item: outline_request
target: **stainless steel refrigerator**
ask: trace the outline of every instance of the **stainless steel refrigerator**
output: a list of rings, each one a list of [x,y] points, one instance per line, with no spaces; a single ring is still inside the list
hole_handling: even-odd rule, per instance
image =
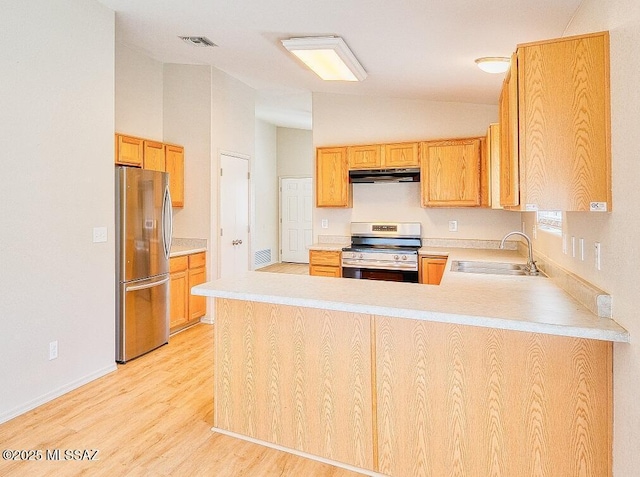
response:
[[[169,336],[169,258],[172,230],[172,213],[168,173],[129,167],[116,166],[116,173],[116,299],[116,361],[123,363],[167,343]]]

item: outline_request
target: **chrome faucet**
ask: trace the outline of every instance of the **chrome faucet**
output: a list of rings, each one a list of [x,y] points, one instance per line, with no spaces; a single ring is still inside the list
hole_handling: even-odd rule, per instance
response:
[[[528,259],[526,269],[527,274],[532,275],[538,275],[539,271],[533,259],[532,244],[530,239],[527,235],[523,233],[518,231],[514,231],[509,233],[504,236],[502,240],[499,248],[503,250],[505,241],[509,236],[514,235],[519,235],[525,238],[527,242],[528,248]]]

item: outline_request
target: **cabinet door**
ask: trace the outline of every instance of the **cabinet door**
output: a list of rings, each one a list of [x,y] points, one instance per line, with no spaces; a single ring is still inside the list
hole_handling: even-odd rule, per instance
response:
[[[511,66],[505,77],[499,101],[500,131],[500,204],[505,207],[512,206],[518,206],[520,202],[519,183],[518,126],[518,69],[517,54],[511,56]]]
[[[445,270],[447,259],[446,257],[421,257],[420,270],[420,283],[426,284],[439,285]]]
[[[165,161],[165,153],[164,144],[157,142],[144,140],[144,168],[163,172],[166,170]]]
[[[189,292],[189,319],[192,320],[202,317],[206,314],[206,297],[193,295]],[[197,268],[193,269],[189,269],[189,290],[193,287],[206,282],[206,268]]]
[[[372,145],[368,146],[351,146],[347,148],[349,165],[349,170],[375,169],[380,168],[382,164],[383,148],[379,145]]]
[[[422,205],[428,207],[435,207],[476,206],[480,204],[481,138],[428,142],[422,143],[421,181],[422,185]]]
[[[184,148],[180,146],[169,145],[165,145],[165,156],[166,170],[169,174],[169,184],[172,202],[173,207],[184,207]]]
[[[115,164],[128,165],[142,167],[143,161],[143,139],[117,134],[115,136]]]
[[[386,144],[384,148],[384,162],[383,164],[385,168],[419,167],[419,143]]]
[[[521,200],[527,209],[578,211],[589,211],[591,202],[604,202],[611,211],[609,104],[609,49],[608,32],[572,37],[522,46],[518,50],[519,143],[521,168]]]
[[[172,330],[188,322],[189,321],[188,308],[189,291],[188,284],[188,273],[184,270],[183,272],[170,273],[170,327]]]
[[[321,265],[337,267],[341,266],[341,251],[327,251],[309,250],[309,260],[311,265]]]
[[[328,266],[320,265],[310,265],[309,274],[312,276],[317,276],[334,277],[339,278],[342,276],[341,267]]]
[[[188,256],[181,256],[170,258],[170,328],[173,330],[183,325],[189,321],[188,308],[189,295],[188,278]]]
[[[339,147],[335,148],[317,148],[316,173],[316,203],[317,207],[351,207],[351,201],[350,186],[348,178],[348,168],[346,147]]]

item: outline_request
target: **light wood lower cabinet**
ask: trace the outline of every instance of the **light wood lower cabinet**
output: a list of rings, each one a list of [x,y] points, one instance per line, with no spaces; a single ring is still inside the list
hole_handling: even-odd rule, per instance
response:
[[[421,256],[419,266],[419,282],[423,284],[439,285],[445,270],[447,261],[447,257],[443,256]]]
[[[189,256],[189,290],[195,286],[206,282],[206,254],[204,252],[190,255]],[[205,315],[206,313],[206,298],[203,296],[198,296],[190,294],[189,297],[189,315],[191,320],[196,320]]]
[[[341,251],[324,251],[310,250],[309,255],[309,264],[310,262],[309,274],[315,276],[337,277],[338,278],[342,277],[341,260]]]
[[[611,342],[392,317],[216,298],[214,421],[214,427],[390,476],[514,476],[611,477],[612,468],[612,348]]]
[[[193,286],[206,282],[206,253],[201,253],[170,258],[170,330],[173,332],[191,324],[206,314],[206,297],[191,295],[190,290]]]

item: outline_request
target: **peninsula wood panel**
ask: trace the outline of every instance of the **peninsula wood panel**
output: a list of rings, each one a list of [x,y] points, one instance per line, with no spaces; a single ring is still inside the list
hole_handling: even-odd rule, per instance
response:
[[[375,316],[376,337],[377,427],[379,472],[395,476],[481,476],[596,477],[611,476],[612,368],[612,346],[609,342]]]
[[[216,342],[214,420],[215,427],[364,468],[374,469],[371,354],[371,316],[365,315],[217,298],[216,303]]]

